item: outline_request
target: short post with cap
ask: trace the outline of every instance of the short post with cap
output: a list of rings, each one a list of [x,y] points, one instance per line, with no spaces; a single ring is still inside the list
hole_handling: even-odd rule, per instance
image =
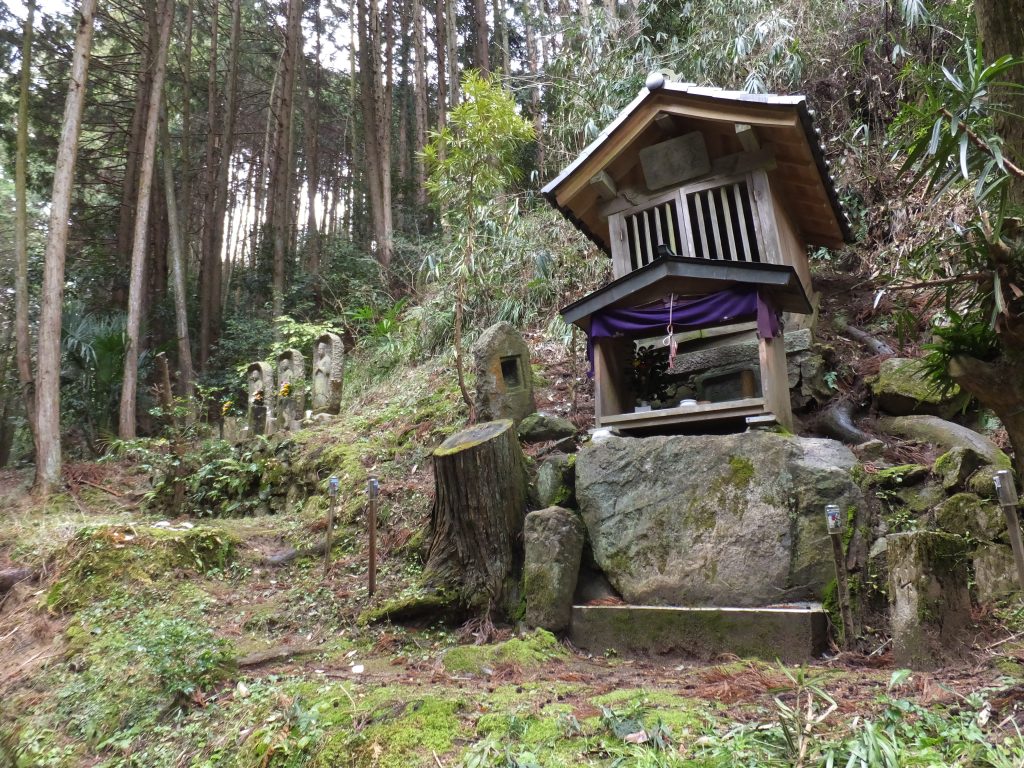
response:
[[[828,504],[825,508],[827,527],[832,546],[837,584],[837,595],[843,626],[843,649],[848,649],[851,645],[854,633],[854,627],[850,602],[845,561],[841,537],[843,527],[840,507],[835,504]]]
[[[331,555],[333,531],[335,516],[336,501],[339,490],[339,479],[335,476],[331,476],[328,481],[328,492],[330,500],[324,555],[324,576],[327,576],[329,569]]]

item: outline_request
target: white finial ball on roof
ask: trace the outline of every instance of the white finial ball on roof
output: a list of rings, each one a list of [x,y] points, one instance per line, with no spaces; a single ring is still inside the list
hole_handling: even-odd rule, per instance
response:
[[[660,89],[664,86],[666,81],[664,75],[659,72],[652,72],[647,76],[645,85],[648,90],[653,91]]]

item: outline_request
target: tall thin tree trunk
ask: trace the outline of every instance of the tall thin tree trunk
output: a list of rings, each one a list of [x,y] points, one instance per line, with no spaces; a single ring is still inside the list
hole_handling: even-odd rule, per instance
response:
[[[269,193],[273,199],[273,213],[268,217],[272,232],[273,260],[272,295],[273,317],[282,316],[284,309],[285,274],[291,215],[288,204],[290,199],[290,180],[292,164],[290,155],[293,112],[293,101],[298,58],[301,53],[301,0],[289,0],[288,5],[279,99],[276,120],[275,143]]]
[[[179,393],[190,403],[193,395],[193,372],[187,310],[186,277],[187,268],[182,241],[182,226],[178,215],[173,176],[173,161],[167,124],[165,119],[161,124],[161,145],[164,167],[164,185],[168,219],[171,275],[175,312],[176,339],[178,352],[179,386]]]
[[[445,128],[447,121],[447,101],[448,97],[447,90],[447,23],[446,0],[437,0],[435,11],[434,36],[434,41],[437,60],[438,98],[437,129],[440,133]]]
[[[314,23],[316,35],[313,87],[313,96],[310,101],[307,94],[307,107],[305,116],[307,177],[307,270],[314,278],[313,282],[315,299],[318,306],[320,302],[320,287],[318,277],[320,270],[320,233],[316,216],[316,200],[319,188],[320,177],[319,136],[319,106],[321,99],[321,34],[320,1],[314,3]]]
[[[392,237],[390,129],[391,106],[390,73],[381,73],[383,35],[376,0],[359,0],[359,31],[360,35],[359,62],[366,162],[377,261],[385,271],[389,268],[392,254]]]
[[[415,117],[414,168],[415,202],[418,216],[422,217],[427,208],[426,171],[421,155],[426,143],[428,119],[428,98],[426,74],[426,56],[424,36],[424,10],[421,0],[413,0],[413,32],[415,57],[414,78],[414,109]],[[443,65],[439,65],[438,73],[439,79],[443,78]],[[439,104],[439,110],[444,108]]]
[[[191,113],[192,83],[191,62],[193,43],[194,9],[194,0],[186,0],[186,11],[184,37],[184,47],[182,57],[182,131],[180,144],[181,162],[181,189],[179,211],[181,241],[183,257],[187,266],[191,250],[192,224],[192,169],[191,154],[192,146]]]
[[[17,370],[26,416],[34,441],[36,432],[35,419],[35,398],[31,359],[31,346],[29,322],[27,211],[28,100],[31,77],[31,53],[35,0],[29,0],[26,4],[26,18],[23,36],[16,153],[15,184],[15,248],[16,260],[15,283],[15,333]]]
[[[210,53],[208,65],[207,98],[207,139],[205,169],[205,196],[199,277],[199,308],[200,312],[198,356],[200,370],[204,372],[212,349],[215,307],[219,295],[220,275],[220,263],[218,255],[214,253],[212,240],[215,227],[216,212],[218,123],[218,105],[217,76],[219,29],[219,0],[212,0],[210,26]]]
[[[82,0],[78,15],[76,38],[72,58],[70,79],[55,167],[49,227],[45,256],[37,357],[38,369],[36,396],[37,429],[35,457],[36,461],[34,490],[41,495],[48,495],[58,483],[61,475],[60,404],[60,363],[61,323],[66,249],[74,174],[93,31],[96,0]]]
[[[447,40],[446,48],[448,65],[449,106],[452,110],[460,101],[460,85],[459,74],[457,15],[456,0],[446,0],[445,7],[445,32]]]
[[[119,438],[132,440],[136,435],[136,398],[141,316],[149,215],[160,108],[163,96],[163,86],[166,69],[168,47],[174,12],[174,0],[163,0],[160,12],[160,32],[148,108],[140,176],[133,242],[126,326],[127,337],[119,415]]]
[[[473,27],[475,43],[474,56],[474,64],[481,74],[485,76],[490,73],[489,44],[489,32],[487,15],[486,0],[473,0]]]

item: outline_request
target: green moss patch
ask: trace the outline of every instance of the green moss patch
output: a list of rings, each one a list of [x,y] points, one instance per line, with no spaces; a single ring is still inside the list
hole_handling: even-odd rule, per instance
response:
[[[131,584],[151,584],[162,576],[180,569],[201,573],[227,566],[234,557],[236,546],[234,538],[221,529],[201,527],[180,530],[152,527],[103,526],[85,528],[79,531],[59,557],[60,576],[47,593],[46,604],[55,610],[72,610],[108,596],[120,586]]]
[[[510,666],[525,670],[538,667],[552,660],[567,657],[567,652],[558,642],[554,635],[544,630],[535,630],[532,634],[491,645],[475,645],[458,646],[447,651],[443,658],[443,665],[449,673],[483,675],[487,671],[503,666]]]

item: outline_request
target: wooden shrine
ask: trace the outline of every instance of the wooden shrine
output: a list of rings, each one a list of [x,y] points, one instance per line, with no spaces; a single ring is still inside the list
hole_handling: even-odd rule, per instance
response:
[[[671,82],[654,73],[638,96],[567,169],[542,189],[546,199],[612,258],[614,281],[562,310],[563,319],[587,332],[595,390],[596,425],[642,432],[717,421],[721,426],[774,420],[792,429],[782,315],[810,314],[813,293],[807,255],[809,245],[836,249],[852,239],[848,219],[842,210],[805,97],[749,94]],[[685,349],[688,340],[720,328],[757,331],[758,356],[744,376],[741,397],[722,400],[683,399],[651,406],[640,405],[636,369],[640,356]]]

